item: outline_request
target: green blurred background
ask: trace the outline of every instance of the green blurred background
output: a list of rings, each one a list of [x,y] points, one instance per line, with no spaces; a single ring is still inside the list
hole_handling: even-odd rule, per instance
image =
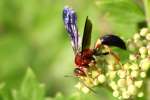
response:
[[[5,82],[6,86],[5,91],[9,94],[10,90],[14,88],[18,88],[21,83],[26,71],[28,67],[31,67],[35,74],[37,78],[40,82],[45,84],[46,96],[50,96],[52,97],[56,95],[56,93],[60,92],[65,95],[69,95],[76,91],[74,87],[78,79],[63,77],[66,75],[72,75],[74,67],[74,56],[73,51],[71,47],[70,40],[64,27],[62,16],[62,11],[65,5],[72,7],[77,13],[78,19],[78,26],[81,37],[82,35],[86,16],[89,16],[89,19],[91,19],[93,24],[92,39],[92,46],[98,37],[106,33],[112,33],[117,34],[126,39],[132,36],[132,34],[138,31],[138,23],[145,21],[145,17],[143,4],[141,0],[0,0],[0,83]],[[103,89],[101,89],[98,91],[100,98],[104,98],[108,99],[112,98],[111,94]],[[93,97],[98,98],[94,94]]]

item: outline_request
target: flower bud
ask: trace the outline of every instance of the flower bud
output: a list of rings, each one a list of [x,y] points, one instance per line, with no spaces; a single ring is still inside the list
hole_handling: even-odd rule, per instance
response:
[[[123,99],[128,99],[130,96],[127,91],[123,92],[122,95]]]
[[[116,85],[115,81],[111,81],[109,84],[109,85],[113,90],[117,90],[118,88],[117,83]]]
[[[150,55],[150,48],[148,48],[148,55]]]
[[[82,92],[86,94],[90,92],[89,87],[88,89],[85,85],[83,88],[82,86]]]
[[[83,83],[82,85],[79,81],[75,86],[77,89],[81,90],[82,86],[83,88]]]
[[[131,51],[135,51],[136,49],[136,44],[134,43],[129,43],[128,45],[128,49]]]
[[[146,48],[149,49],[150,49],[150,42],[148,42]]]
[[[145,78],[146,76],[146,72],[141,72],[140,74],[141,78]]]
[[[126,76],[126,72],[123,70],[119,70],[118,73],[117,73],[120,78],[124,78]]]
[[[137,88],[133,85],[129,85],[128,88],[128,93],[131,95],[136,95],[137,91]]]
[[[142,59],[146,58],[147,55],[146,54],[142,54],[141,57]]]
[[[143,41],[135,41],[136,46],[139,47],[143,46],[144,42],[143,44]]]
[[[130,69],[134,70],[138,70],[139,68],[138,64],[134,63],[133,62],[130,66]]]
[[[147,58],[140,61],[140,66],[143,71],[147,71],[150,67],[150,60]]]
[[[148,29],[147,28],[143,28],[142,30],[141,28],[140,35],[142,36],[146,36],[146,35],[148,31]]]
[[[119,96],[119,92],[120,91],[117,90],[113,91],[113,95],[114,97],[118,97]]]
[[[112,80],[116,77],[116,71],[109,71],[108,74],[109,79]]]
[[[92,78],[94,78],[98,76],[99,75],[98,71],[94,71],[96,70],[92,71]]]
[[[110,70],[114,70],[114,66],[115,65],[111,64],[109,65],[108,66],[109,71]]]
[[[150,40],[150,34],[149,32],[146,36],[146,39],[149,40]]]
[[[143,80],[139,81],[135,81],[134,85],[138,88],[141,88],[143,83]]]
[[[94,79],[93,83],[95,86],[99,84],[99,81],[96,79]]]
[[[130,53],[129,58],[131,61],[135,61],[136,60],[136,56],[132,54],[131,55]]]
[[[126,87],[122,87],[118,89],[121,91],[119,92],[126,92]]]
[[[119,96],[118,99],[121,100],[124,98],[121,96]]]
[[[128,76],[126,81],[128,86],[133,84],[133,80],[129,77]]]
[[[139,75],[138,71],[133,70],[132,72],[131,70],[131,77],[134,78],[138,77],[138,73]]]
[[[142,56],[143,55],[147,54],[147,48],[146,47],[143,47],[139,48],[139,52]]]
[[[110,65],[112,65],[116,63],[115,60],[114,56],[110,55],[107,55],[107,59],[106,57],[107,61],[107,63]]]
[[[93,79],[91,78],[86,77],[84,80],[84,83],[88,86],[92,87],[94,84],[93,83]]]
[[[119,79],[117,83],[118,86],[121,87],[125,87],[126,83],[126,80],[124,79]]]
[[[105,75],[102,74],[98,76],[98,80],[100,83],[104,83],[106,80],[106,79]]]
[[[127,70],[129,69],[130,65],[129,63],[125,63],[123,66],[124,69]]]
[[[147,45],[148,41],[145,39],[142,40],[144,46]]]
[[[144,93],[143,92],[139,92],[137,96],[139,97],[143,97],[144,95]]]
[[[140,34],[136,33],[136,35],[135,33],[133,37],[134,39],[135,40],[139,40],[140,38]]]

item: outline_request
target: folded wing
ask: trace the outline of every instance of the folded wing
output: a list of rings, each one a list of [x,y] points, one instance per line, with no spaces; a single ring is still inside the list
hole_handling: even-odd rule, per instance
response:
[[[67,31],[68,32],[71,39],[71,43],[75,54],[76,53],[77,53],[79,49],[79,38],[77,24],[77,17],[75,11],[68,7],[65,7],[63,10],[63,19],[65,27]]]
[[[85,49],[89,48],[91,43],[91,36],[92,28],[92,24],[90,20],[89,20],[87,16],[86,20],[84,30],[82,42],[82,51]]]

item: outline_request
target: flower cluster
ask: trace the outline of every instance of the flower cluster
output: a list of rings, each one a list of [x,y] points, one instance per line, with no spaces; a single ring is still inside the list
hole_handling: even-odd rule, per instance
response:
[[[139,33],[135,33],[133,37],[134,38],[129,39],[127,42],[128,51],[130,52],[129,57],[129,59],[125,62],[127,63],[122,63],[116,58],[118,58],[116,54],[114,53],[113,52],[108,55],[100,56],[101,57],[96,57],[96,65],[90,65],[89,69],[87,71],[87,76],[85,77],[82,76],[78,78],[81,80],[76,84],[76,87],[85,93],[91,92],[93,88],[97,86],[109,87],[109,89],[111,89],[113,96],[118,98],[121,99],[128,99],[136,97],[140,97],[144,96],[143,89],[144,81],[146,78],[146,74],[148,70],[150,67],[150,33],[147,28],[143,28]]]

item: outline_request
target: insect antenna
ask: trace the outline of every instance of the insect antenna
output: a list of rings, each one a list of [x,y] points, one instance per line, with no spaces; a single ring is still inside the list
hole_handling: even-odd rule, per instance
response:
[[[64,77],[70,77],[77,78],[75,76],[71,75],[64,75]]]

